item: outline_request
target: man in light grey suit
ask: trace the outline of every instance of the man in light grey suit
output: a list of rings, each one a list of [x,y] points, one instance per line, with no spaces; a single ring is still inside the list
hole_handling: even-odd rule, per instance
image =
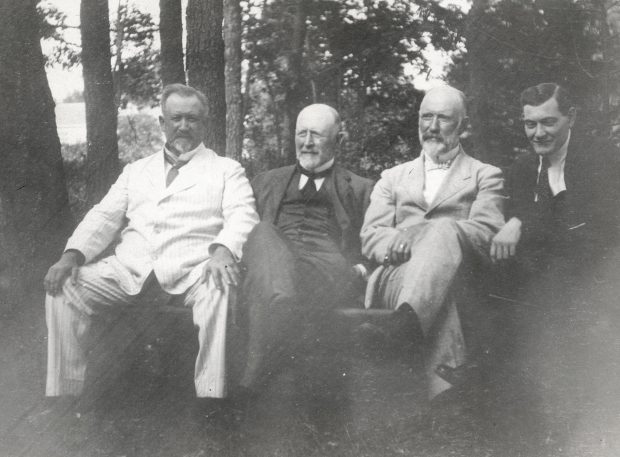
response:
[[[161,98],[162,114],[160,122],[167,141],[162,151],[127,165],[102,201],[91,209],[71,236],[59,261],[50,268],[45,278],[48,335],[47,396],[79,396],[83,389],[86,366],[84,343],[93,316],[110,308],[134,303],[141,293],[154,288],[182,298],[184,305],[192,307],[194,322],[199,330],[199,350],[195,367],[196,396],[220,398],[226,395],[225,372],[225,337],[227,310],[230,293],[239,282],[239,267],[244,241],[258,220],[251,188],[240,163],[220,156],[203,145],[206,99],[202,93],[188,86],[175,84],[165,87]],[[101,255],[118,238],[113,255],[100,259]]]
[[[459,317],[451,292],[457,274],[470,259],[487,257],[492,237],[503,224],[503,178],[499,169],[480,162],[467,155],[460,144],[459,136],[467,126],[465,98],[461,92],[449,86],[442,86],[429,91],[422,101],[419,114],[419,135],[423,150],[418,158],[384,171],[380,180],[374,188],[361,232],[362,252],[381,266],[373,272],[369,281],[370,295],[383,306],[397,311],[397,317],[411,329],[417,328],[427,347],[426,360],[430,398],[451,386],[435,372],[439,365],[458,366],[464,362],[466,354]]]

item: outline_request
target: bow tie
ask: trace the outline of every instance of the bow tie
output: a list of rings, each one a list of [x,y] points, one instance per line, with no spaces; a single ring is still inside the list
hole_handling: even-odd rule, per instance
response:
[[[431,165],[427,166],[426,171],[430,171],[439,169],[442,170],[447,170],[451,167],[452,160],[449,160],[449,161],[437,163],[431,161]]]
[[[332,167],[329,168],[325,170],[318,172],[314,172],[304,169],[298,162],[297,167],[298,171],[303,175],[307,176],[310,179],[319,179],[324,178],[331,172],[332,168]]]

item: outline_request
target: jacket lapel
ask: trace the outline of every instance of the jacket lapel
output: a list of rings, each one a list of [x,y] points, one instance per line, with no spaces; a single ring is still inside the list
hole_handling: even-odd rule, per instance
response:
[[[295,166],[288,166],[290,167],[283,168],[281,173],[273,179],[272,184],[269,188],[269,192],[263,196],[264,200],[263,205],[263,211],[260,219],[271,223],[275,223],[281,204],[281,203],[285,196],[286,190],[294,174],[295,170]]]
[[[165,172],[163,151],[159,151],[151,156],[144,166],[143,173],[152,188],[149,192],[156,192],[159,194],[165,190]]]
[[[461,190],[465,185],[467,180],[471,178],[470,164],[469,162],[470,158],[466,155],[461,146],[460,151],[450,169],[439,189],[434,199],[431,203],[427,212],[431,212],[443,202]]]
[[[165,190],[162,195],[162,199],[171,195],[192,187],[201,181],[208,180],[208,176],[212,170],[207,165],[215,153],[203,146],[201,148],[191,160],[179,170],[179,174],[176,178]]]
[[[332,202],[336,219],[343,233],[348,230],[351,224],[351,218],[347,212],[346,208],[354,209],[355,207],[352,190],[350,183],[350,177],[345,173],[335,164],[332,174],[325,181],[326,190],[332,198]]]
[[[422,209],[427,210],[428,205],[425,200],[423,193],[424,184],[425,180],[423,159],[421,155],[412,161],[409,173],[409,179],[407,179],[405,187],[413,202]]]

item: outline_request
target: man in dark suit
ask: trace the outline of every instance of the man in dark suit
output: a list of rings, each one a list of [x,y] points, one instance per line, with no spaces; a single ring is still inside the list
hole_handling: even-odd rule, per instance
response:
[[[535,403],[544,405],[541,409],[552,414],[551,429],[543,431],[546,441],[559,446],[570,446],[564,441],[585,438],[573,432],[583,429],[583,416],[599,399],[604,403],[618,395],[600,384],[616,385],[613,367],[609,362],[619,357],[613,343],[618,334],[617,309],[617,245],[620,208],[620,171],[618,151],[610,142],[581,135],[575,130],[576,110],[566,90],[554,83],[543,83],[526,89],[521,95],[524,129],[533,150],[516,160],[509,175],[510,201],[506,224],[493,239],[490,254],[507,276],[504,294],[514,296],[513,306],[505,308],[506,320],[501,330],[502,339],[495,341],[508,370],[518,369],[516,375],[508,377],[523,385],[528,377]],[[597,399],[603,390],[608,393]],[[572,436],[563,436],[568,430]]]
[[[244,284],[244,291],[249,307],[248,359],[240,383],[241,389],[256,391],[268,375],[278,368],[299,341],[303,325],[308,322],[325,327],[325,311],[337,306],[344,299],[349,285],[365,275],[365,268],[360,246],[359,234],[372,186],[372,181],[360,177],[334,163],[336,151],[343,138],[339,113],[331,107],[321,104],[313,104],[303,109],[298,116],[295,137],[297,164],[272,170],[257,176],[252,183],[261,222],[253,230],[244,248],[244,261],[248,269]]]
[[[526,275],[559,268],[568,273],[579,273],[585,271],[607,254],[614,244],[618,229],[618,207],[619,155],[617,149],[608,142],[571,133],[576,117],[576,111],[566,90],[554,83],[543,83],[526,89],[521,96],[525,132],[532,146],[532,151],[516,160],[509,175],[510,202],[506,224],[493,239],[490,254],[494,260],[516,259],[522,273]]]

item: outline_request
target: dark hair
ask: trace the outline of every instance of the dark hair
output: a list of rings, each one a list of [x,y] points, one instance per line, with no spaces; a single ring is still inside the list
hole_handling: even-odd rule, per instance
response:
[[[201,103],[203,107],[203,115],[206,116],[208,108],[206,96],[200,91],[190,86],[178,83],[174,83],[165,86],[162,91],[160,104],[162,112],[163,113],[167,99],[173,94],[177,94],[183,97],[194,97],[198,98]]]
[[[567,115],[570,108],[574,107],[574,105],[567,90],[558,84],[556,83],[542,83],[535,86],[528,87],[521,93],[520,98],[521,106],[529,105],[534,106],[538,106],[544,103],[550,99],[555,98],[557,102],[559,111],[564,115]]]

